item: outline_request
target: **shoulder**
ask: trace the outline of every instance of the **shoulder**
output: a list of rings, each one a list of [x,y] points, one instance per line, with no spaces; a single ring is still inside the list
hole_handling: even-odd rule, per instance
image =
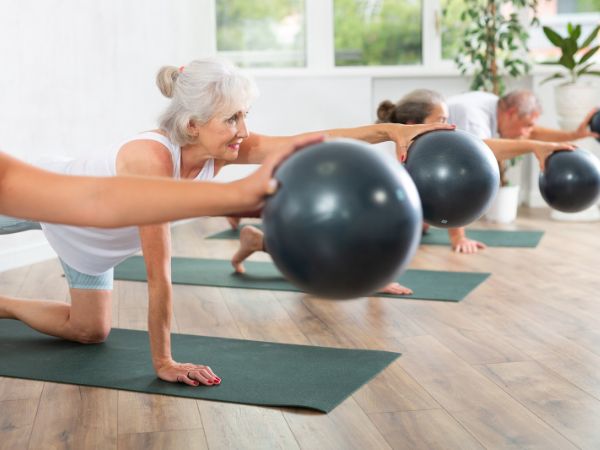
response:
[[[117,156],[117,174],[143,175],[164,176],[172,176],[173,170],[173,162],[170,150],[162,143],[155,140],[147,139],[137,139],[125,143],[119,150]]]
[[[15,164],[15,160],[12,158],[7,155],[9,154],[3,153],[0,149],[0,177],[4,177],[5,174],[8,173]]]
[[[9,190],[9,180],[13,180],[26,179],[33,175],[32,173],[28,173],[31,168],[24,164],[19,162],[14,158],[0,151],[0,192]]]

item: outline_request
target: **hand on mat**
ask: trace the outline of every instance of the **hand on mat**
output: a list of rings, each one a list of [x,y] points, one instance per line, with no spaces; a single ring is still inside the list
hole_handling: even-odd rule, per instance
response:
[[[411,289],[404,286],[396,282],[394,282],[387,285],[382,289],[381,288],[380,292],[383,293],[398,295],[410,295],[414,293]]]
[[[468,238],[463,236],[463,237],[452,239],[451,240],[452,249],[457,253],[463,253],[470,254],[477,253],[479,249],[484,249],[488,247],[484,243],[474,240]]]
[[[232,230],[237,230],[241,221],[241,217],[226,217],[226,219],[228,222]]]
[[[550,155],[556,151],[561,150],[573,150],[577,147],[570,143],[555,143],[551,142],[535,141],[533,152],[538,160],[540,164],[540,169],[543,170],[546,160]]]
[[[178,363],[172,360],[157,367],[157,374],[160,379],[171,382],[177,382],[187,384],[191,386],[197,386],[200,384],[211,386],[220,384],[221,380],[208,366],[191,364],[192,363]]]
[[[386,130],[387,130],[388,139],[395,142],[396,146],[396,153],[397,157],[400,162],[405,162],[409,146],[416,137],[427,132],[438,129],[442,129],[451,130],[455,129],[455,125],[442,123],[408,125],[402,124],[390,123],[388,124],[381,124],[387,126]]]
[[[248,210],[253,209],[260,209],[266,196],[274,194],[278,186],[277,180],[273,177],[273,173],[282,162],[293,153],[307,146],[315,144],[323,141],[325,137],[321,134],[312,134],[295,139],[280,151],[271,153],[257,170],[247,177],[232,183],[238,186],[240,194],[250,202],[246,207]]]

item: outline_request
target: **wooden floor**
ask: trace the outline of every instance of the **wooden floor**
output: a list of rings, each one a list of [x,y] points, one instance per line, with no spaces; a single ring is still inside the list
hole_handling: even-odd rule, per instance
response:
[[[600,448],[600,225],[550,222],[546,210],[522,212],[515,226],[521,229],[544,229],[546,233],[537,249],[490,248],[476,255],[455,255],[446,247],[421,247],[410,267],[427,269],[489,271],[493,275],[461,303],[399,300],[376,298],[331,302],[294,293],[180,286],[175,286],[174,332],[302,344],[400,351],[403,356],[329,414],[184,399],[57,384],[0,378],[0,449],[50,448],[147,449],[301,448],[310,449],[481,449],[541,449]],[[0,293],[31,298],[67,299],[67,290],[58,262],[51,261],[0,274]],[[224,219],[201,219],[174,228],[174,255],[229,258],[236,247],[235,241],[202,240],[202,235],[226,227]],[[145,283],[116,282],[113,316],[115,327],[146,329],[147,305]]]

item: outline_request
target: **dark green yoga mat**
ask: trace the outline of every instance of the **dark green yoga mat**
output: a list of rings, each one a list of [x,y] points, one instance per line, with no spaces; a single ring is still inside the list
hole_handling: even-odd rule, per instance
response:
[[[20,378],[201,399],[268,406],[299,407],[329,412],[395,360],[401,354],[384,351],[342,349],[176,334],[172,335],[173,357],[178,361],[207,363],[223,381],[219,386],[197,387],[165,382],[156,378],[151,362],[147,332],[114,328],[105,343],[94,345],[77,344],[40,334],[20,322],[4,319],[0,323],[0,376]]]
[[[272,262],[245,262],[246,274],[234,274],[230,261],[224,260],[174,257],[172,261],[172,282],[176,284],[183,284],[250,289],[289,291],[300,291],[280,274]],[[383,297],[451,301],[460,301],[488,277],[490,273],[464,272],[452,272],[421,270],[407,270],[402,276],[398,278],[398,282],[412,289],[414,293],[408,296],[401,296],[377,293],[373,296]],[[146,272],[143,257],[135,256],[126,260],[115,268],[115,280],[146,281]]]
[[[543,235],[543,231],[508,231],[502,230],[466,229],[466,235],[468,238],[482,242],[488,246],[493,247],[518,247],[533,248],[537,246]],[[450,245],[450,243],[447,230],[443,229],[431,228],[421,239],[421,245]]]
[[[474,229],[467,229],[466,232],[467,237],[481,242],[491,247],[518,247],[533,248],[538,245],[544,233],[543,231],[527,231],[523,230],[517,231],[496,230]],[[421,237],[421,245],[450,245],[447,230],[443,229],[431,228],[428,232]],[[230,229],[215,234],[209,235],[206,239],[239,239],[239,230],[234,230]],[[259,228],[261,224],[250,224]]]

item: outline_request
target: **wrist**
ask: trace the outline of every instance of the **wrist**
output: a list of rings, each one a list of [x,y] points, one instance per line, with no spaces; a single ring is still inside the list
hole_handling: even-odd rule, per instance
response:
[[[449,230],[448,228],[448,233],[451,239],[460,239],[464,237],[465,235],[464,230],[461,228],[450,228]]]
[[[228,212],[237,213],[247,211],[255,207],[256,205],[256,199],[251,194],[251,190],[245,186],[245,178],[239,180],[233,181],[225,184],[226,193],[223,199],[223,204]]]
[[[392,135],[393,135],[392,130],[393,124],[387,123],[382,123],[373,125],[375,128],[376,142],[385,142],[393,140]]]
[[[532,152],[538,159],[540,157],[540,153],[544,153],[547,146],[547,144],[543,142],[532,140],[531,141],[527,141],[527,145],[530,149],[528,151]]]
[[[162,356],[160,357],[153,357],[152,359],[152,363],[155,370],[157,371],[163,367],[168,365],[173,362],[172,358],[169,356]]]
[[[569,132],[564,140],[567,141],[576,140],[586,136],[579,131],[581,130],[574,130],[570,132]]]

